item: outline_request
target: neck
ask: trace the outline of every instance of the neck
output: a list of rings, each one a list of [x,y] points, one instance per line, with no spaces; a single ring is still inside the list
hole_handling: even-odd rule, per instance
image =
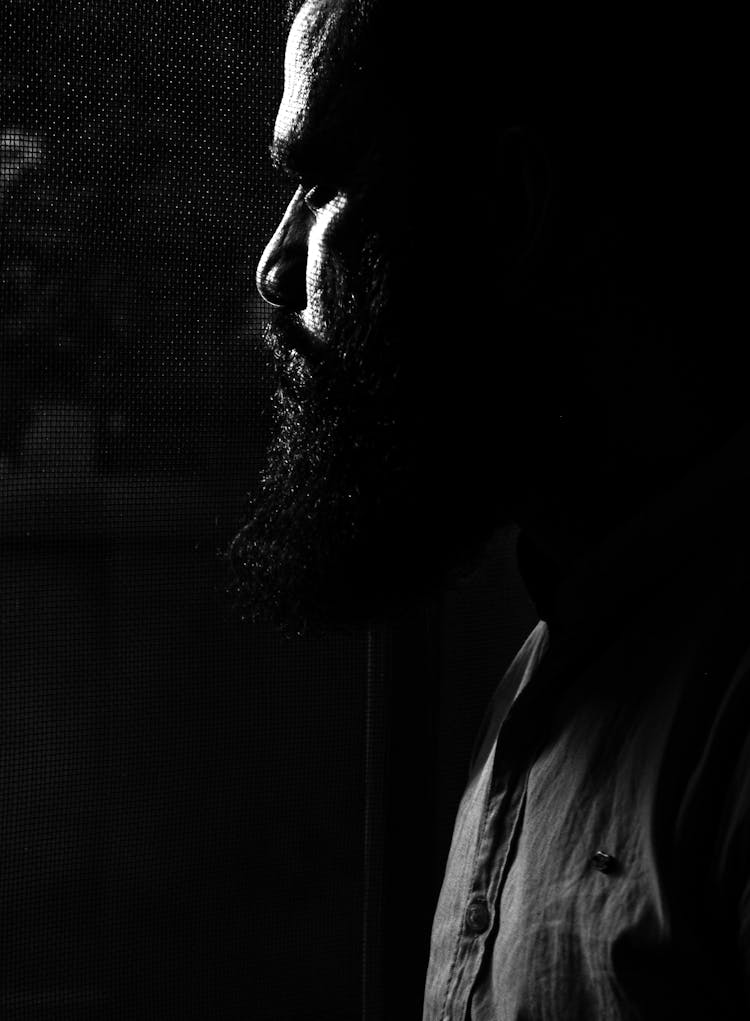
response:
[[[661,402],[617,400],[614,394],[606,406],[583,405],[577,416],[559,415],[527,464],[518,492],[523,494],[514,507],[514,517],[529,542],[564,575],[613,530],[640,512],[688,473],[694,465],[716,448],[729,432],[728,426],[694,413],[692,401],[669,401],[664,390]]]

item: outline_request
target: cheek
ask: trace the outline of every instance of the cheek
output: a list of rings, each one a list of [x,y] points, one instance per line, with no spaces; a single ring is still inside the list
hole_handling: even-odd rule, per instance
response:
[[[324,232],[316,226],[310,233],[308,240],[306,270],[306,285],[307,307],[305,311],[305,318],[311,320],[308,325],[317,331],[323,325],[321,321],[322,306],[325,304],[324,283],[326,267],[330,254]]]
[[[308,236],[306,274],[307,307],[304,314],[307,326],[316,331],[324,330],[335,316],[340,294],[341,283],[345,286],[346,269],[347,211],[345,206],[332,201],[326,209],[319,212]]]

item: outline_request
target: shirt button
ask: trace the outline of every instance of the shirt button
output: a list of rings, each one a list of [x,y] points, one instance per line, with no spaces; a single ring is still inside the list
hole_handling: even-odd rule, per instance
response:
[[[617,864],[615,857],[602,850],[598,850],[592,857],[591,862],[594,868],[603,873],[610,873],[616,870]]]
[[[471,901],[466,913],[466,926],[469,931],[475,934],[483,933],[489,927],[490,919],[489,911],[486,902],[482,899]]]

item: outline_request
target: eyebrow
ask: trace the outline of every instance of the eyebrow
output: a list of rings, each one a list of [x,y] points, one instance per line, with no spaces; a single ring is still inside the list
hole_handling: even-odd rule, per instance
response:
[[[274,138],[268,148],[271,161],[274,168],[292,181],[316,181],[329,180],[335,166],[337,179],[349,178],[355,168],[351,165],[352,153],[335,138],[322,136],[303,138],[297,136],[290,138]]]
[[[340,186],[347,184],[352,185],[362,180],[364,174],[371,174],[372,168],[367,165],[367,152],[359,152],[359,146],[353,146],[351,138],[321,131],[317,133],[304,135],[293,133],[289,136],[275,136],[267,149],[274,169],[293,183],[331,183],[333,179]]]
[[[273,166],[276,171],[283,173],[290,173],[288,157],[288,147],[281,144],[278,140],[274,139],[268,147],[268,152]]]
[[[310,175],[314,168],[312,157],[312,147],[308,153],[308,147],[297,141],[282,141],[275,138],[268,147],[271,162],[275,170],[295,181]]]

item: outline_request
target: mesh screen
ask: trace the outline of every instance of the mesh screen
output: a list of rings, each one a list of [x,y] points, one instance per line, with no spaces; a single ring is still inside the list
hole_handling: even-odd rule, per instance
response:
[[[105,2],[90,0],[6,0],[0,14],[0,771],[0,1015],[4,1019],[272,1019],[276,1021],[396,1017],[386,1004],[419,1005],[432,905],[473,737],[485,700],[529,615],[522,601],[511,628],[497,631],[495,611],[519,599],[508,561],[511,537],[502,537],[495,565],[464,597],[453,596],[430,626],[407,621],[400,635],[331,636],[288,641],[234,619],[220,597],[223,576],[219,559],[262,462],[269,386],[256,341],[266,319],[252,281],[256,259],[285,202],[265,152],[280,93],[284,32],[279,4]],[[414,762],[430,795],[422,804],[426,826],[414,832]]]
[[[366,639],[288,643],[234,622],[214,593],[222,581],[214,552],[225,543],[257,470],[268,385],[253,342],[265,319],[251,279],[260,248],[280,211],[282,196],[264,155],[280,89],[282,25],[276,6],[72,2],[3,4],[0,145],[2,316],[0,431],[1,533],[0,842],[0,1015],[4,1018],[316,1018],[324,1001],[330,1017],[350,1018],[360,1003],[365,685]]]

